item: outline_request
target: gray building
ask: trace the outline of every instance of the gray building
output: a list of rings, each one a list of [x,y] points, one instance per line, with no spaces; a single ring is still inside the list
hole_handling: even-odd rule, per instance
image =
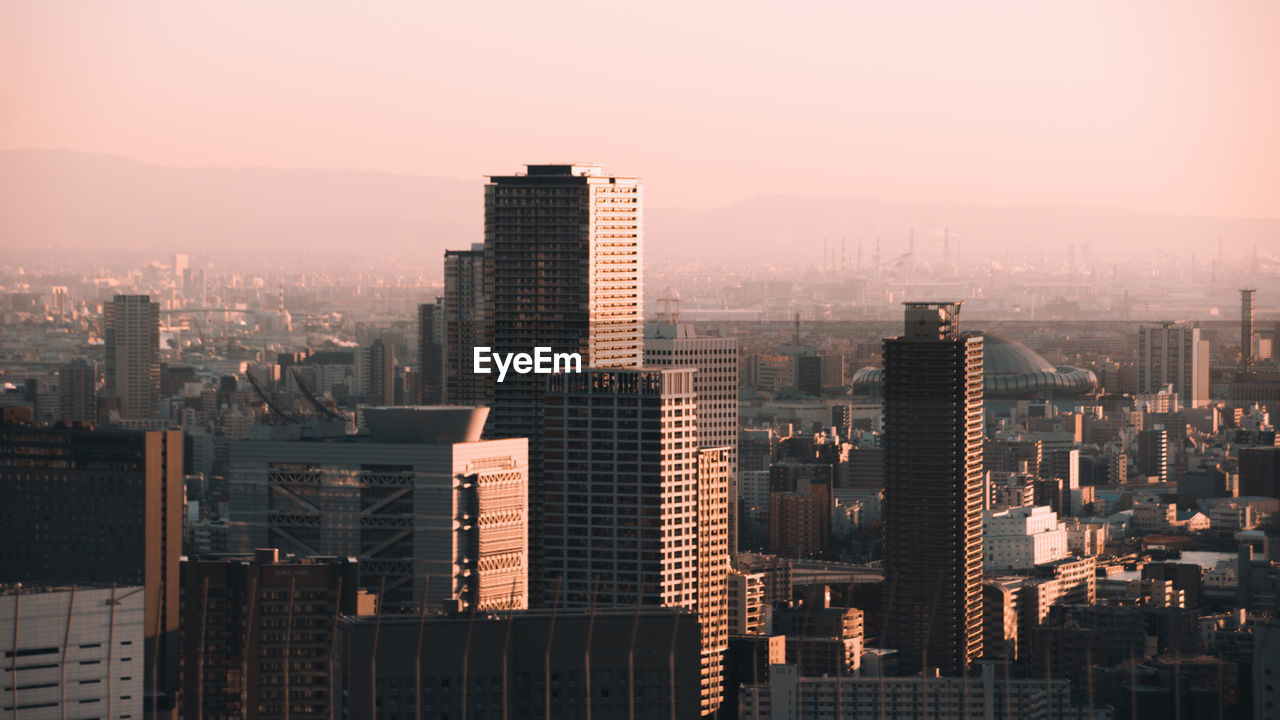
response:
[[[341,619],[338,626],[334,696],[342,698],[338,718],[486,717],[499,720],[569,718],[693,718],[699,715],[699,628],[695,615],[671,609],[648,608],[546,611],[542,610],[487,617],[451,617],[408,615]]]
[[[148,295],[116,295],[113,300],[104,304],[104,324],[106,392],[122,420],[143,420],[156,418],[159,411],[160,369],[159,350],[159,304],[151,301]]]
[[[246,440],[231,443],[229,478],[231,501],[230,550],[241,554],[266,546],[300,556],[351,556],[359,558],[363,588],[382,593],[388,607],[417,608],[424,599],[434,607],[450,599],[467,609],[527,608],[527,443],[526,439],[483,440],[480,435],[487,408],[365,408],[368,434],[316,440]]]
[[[443,333],[444,357],[445,401],[453,405],[482,405],[485,401],[484,376],[473,372],[473,352],[475,347],[485,345],[484,244],[474,244],[470,250],[446,250],[444,262]]]

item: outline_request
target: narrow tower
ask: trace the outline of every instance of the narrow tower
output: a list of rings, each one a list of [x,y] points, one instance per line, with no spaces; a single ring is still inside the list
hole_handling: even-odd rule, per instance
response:
[[[900,650],[901,669],[908,674],[935,668],[948,675],[962,674],[982,652],[982,555],[983,337],[959,332],[958,317],[961,303],[910,302],[906,304],[904,335],[884,340],[884,433],[885,455],[884,537],[886,618],[884,626],[885,646]]]

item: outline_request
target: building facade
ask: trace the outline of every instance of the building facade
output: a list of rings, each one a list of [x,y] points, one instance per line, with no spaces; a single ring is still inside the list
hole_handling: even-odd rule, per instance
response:
[[[484,244],[474,244],[470,250],[446,250],[444,262],[443,332],[444,356],[445,400],[448,404],[469,406],[482,405],[485,401],[484,376],[473,372],[473,347],[485,345]]]
[[[444,352],[445,316],[442,302],[426,303],[418,305],[418,338],[417,359],[420,377],[420,391],[418,399],[407,404],[418,402],[425,405],[440,405],[444,403]]]
[[[602,165],[529,165],[523,175],[491,177],[485,189],[485,342],[496,353],[531,353],[536,346],[549,347],[552,352],[576,352],[582,356],[583,367],[627,368],[640,366],[643,355],[641,264],[642,260],[641,189],[637,179],[605,175]],[[546,378],[534,374],[509,376],[500,384],[493,373],[485,376],[487,404],[494,408],[490,426],[499,437],[536,437],[539,425],[538,405]]]
[[[106,392],[122,420],[145,420],[157,417],[159,410],[160,369],[159,352],[159,306],[146,295],[116,295],[113,300],[104,304],[103,336],[105,344]]]
[[[1156,327],[1141,327],[1138,333],[1138,393],[1157,393],[1166,386],[1172,385],[1182,405],[1195,408],[1206,406],[1209,398],[1209,342],[1201,339],[1200,328],[1183,323],[1168,322]]]
[[[693,382],[698,396],[698,442],[701,447],[721,447],[729,449],[729,547],[731,552],[737,549],[739,503],[738,478],[738,453],[739,431],[738,408],[738,356],[736,339],[723,337],[699,337],[691,325],[659,322],[645,325],[644,361],[645,367],[692,367],[698,369]]]
[[[0,426],[0,557],[0,583],[118,584],[143,587],[145,613],[144,644],[138,651],[148,671],[144,680],[145,707],[149,715],[154,706],[157,716],[172,716],[178,680],[179,586],[178,577],[182,535],[183,479],[183,443],[181,431],[146,431]]]
[[[424,600],[436,608],[447,599],[476,610],[527,608],[527,441],[523,439],[483,440],[480,434],[486,412],[484,408],[369,408],[364,411],[369,435],[312,441],[245,440],[231,443],[229,478],[231,498],[230,551],[244,554],[264,546],[301,556],[352,556],[359,559],[363,587],[382,594],[388,607],[415,610]]]
[[[148,669],[143,655],[145,614],[145,589],[140,586],[119,585],[113,587],[0,585],[0,631],[4,639],[3,690],[0,694],[0,714],[26,720],[56,720],[93,717],[119,718],[124,717],[143,718],[145,709],[143,683]]]
[[[542,607],[569,607],[658,605],[697,611],[702,624],[703,712],[713,712],[721,701],[722,653],[727,640],[726,574],[728,570],[727,529],[728,449],[699,449],[695,369],[679,369],[587,369],[581,374],[550,375],[544,405],[545,475],[536,496],[540,521],[532,532],[541,539],[536,592]]]
[[[884,526],[885,604],[884,645],[899,650],[902,669],[909,673],[936,667],[944,674],[962,674],[982,652],[982,563],[983,337],[961,334],[958,322],[960,303],[906,303],[904,336],[884,340],[884,429],[885,467]]]
[[[331,652],[338,615],[358,615],[358,563],[352,558],[282,560],[275,549],[260,549],[251,557],[185,561],[182,568],[183,604],[183,717],[264,719],[284,717],[319,720],[331,718]]]

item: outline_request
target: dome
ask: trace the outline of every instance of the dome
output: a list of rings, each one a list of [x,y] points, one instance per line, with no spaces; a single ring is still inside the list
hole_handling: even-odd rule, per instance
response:
[[[1042,372],[1053,372],[1057,369],[1035,351],[1021,343],[1015,342],[996,335],[984,334],[983,351],[984,375],[1003,375]]]
[[[1071,366],[1054,366],[1026,345],[995,335],[984,333],[984,395],[993,398],[1030,397],[1047,391],[1067,395],[1085,394],[1096,390],[1098,383],[1095,374],[1091,371]],[[865,367],[854,373],[853,390],[878,391],[883,387],[883,368]]]

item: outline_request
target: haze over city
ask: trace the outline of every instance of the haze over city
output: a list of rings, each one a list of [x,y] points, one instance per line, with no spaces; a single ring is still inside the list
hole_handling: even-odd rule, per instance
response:
[[[0,639],[0,718],[216,718],[877,720],[1031,718],[1042,720],[1280,719],[1280,245],[1280,4],[1272,2],[656,3],[183,3],[12,3],[0,7]]]

